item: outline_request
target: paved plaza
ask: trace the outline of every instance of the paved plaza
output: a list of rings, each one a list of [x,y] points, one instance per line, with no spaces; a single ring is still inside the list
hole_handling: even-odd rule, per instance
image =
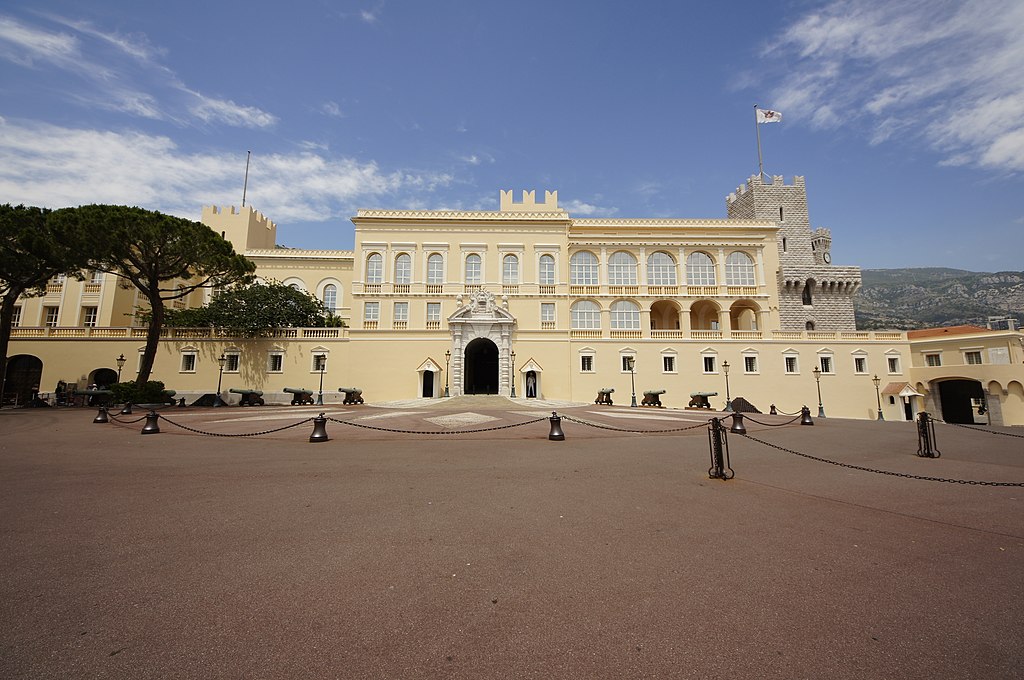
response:
[[[727,436],[733,480],[711,479],[707,420],[719,413],[480,397],[358,406],[166,409],[156,434],[142,435],[143,412],[94,425],[95,409],[0,410],[0,678],[1024,678],[1024,488],[920,480],[920,476],[955,480],[1024,483],[1024,431],[935,425],[939,458],[918,458],[915,423],[819,419],[809,428],[781,415],[747,418],[748,436]],[[312,417],[323,410],[330,441],[311,443]],[[549,441],[551,410],[559,412],[566,441]]]

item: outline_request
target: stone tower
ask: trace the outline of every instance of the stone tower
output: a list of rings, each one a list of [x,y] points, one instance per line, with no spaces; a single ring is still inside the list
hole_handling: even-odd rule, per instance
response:
[[[853,299],[861,283],[860,267],[834,266],[831,260],[831,232],[824,228],[811,230],[804,177],[796,175],[792,185],[786,185],[782,176],[774,176],[769,184],[757,174],[727,197],[727,214],[729,218],[773,221],[779,225],[777,240],[779,252],[780,269],[777,273],[779,292],[779,312],[782,330],[850,331],[856,330]]]

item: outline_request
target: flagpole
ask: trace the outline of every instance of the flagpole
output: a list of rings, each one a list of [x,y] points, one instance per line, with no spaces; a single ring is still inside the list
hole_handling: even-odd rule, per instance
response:
[[[244,183],[243,188],[242,207],[246,206],[245,205],[247,188],[247,183],[249,168],[251,154],[251,150],[247,152],[247,159],[245,173]]]
[[[763,169],[763,164],[761,146],[759,131],[759,126],[757,116],[758,105],[754,104],[755,124],[755,129],[756,133],[758,157],[759,171],[759,177],[763,180],[764,176]]]

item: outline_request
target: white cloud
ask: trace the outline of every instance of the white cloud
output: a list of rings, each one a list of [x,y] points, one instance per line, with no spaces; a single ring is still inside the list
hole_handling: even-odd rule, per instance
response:
[[[229,100],[223,100],[207,97],[199,93],[194,93],[197,100],[190,110],[194,116],[207,123],[223,123],[234,126],[254,128],[268,127],[274,125],[277,121],[276,117],[255,107],[241,105]]]
[[[321,106],[320,111],[327,116],[339,118],[343,117],[343,114],[339,104],[333,101],[328,101]]]
[[[1019,115],[1024,108],[1024,50],[1024,4],[1017,0],[905,0],[833,0],[799,18],[770,42],[769,58],[759,62],[759,68],[776,69],[769,79],[776,83],[772,105],[785,113],[789,124],[802,120],[817,128],[849,127],[863,130],[873,145],[896,140],[921,139],[944,156],[943,164],[968,164],[1003,171],[1024,171],[1024,116]]]
[[[23,125],[5,121],[0,126],[0,188],[4,201],[49,207],[60,207],[90,203],[108,203],[134,205],[196,219],[203,204],[231,205],[240,203],[246,158],[236,153],[187,153],[167,137],[140,133],[75,129],[42,124]],[[388,203],[411,204],[454,180],[450,175],[402,170],[383,171],[377,164],[304,151],[290,154],[253,155],[250,168],[247,201],[281,224],[290,221],[322,221],[350,216],[366,200],[377,201],[386,194]]]
[[[572,215],[585,216],[592,216],[596,215],[603,216],[610,216],[617,213],[619,209],[612,207],[603,207],[588,203],[576,199],[562,202],[560,207],[566,210]]]

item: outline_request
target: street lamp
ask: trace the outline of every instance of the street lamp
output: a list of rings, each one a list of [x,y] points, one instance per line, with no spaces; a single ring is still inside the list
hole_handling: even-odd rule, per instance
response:
[[[729,379],[728,379],[730,367],[728,361],[723,361],[722,365],[722,369],[725,377],[725,381],[727,394],[727,402],[724,411],[727,412],[732,412],[731,398],[729,384]]]
[[[876,374],[872,379],[876,392],[876,398],[878,410],[877,413],[877,419],[880,421],[884,420],[883,413],[881,407],[879,387],[881,380]]]
[[[323,405],[323,380],[327,357],[324,353],[316,355],[320,374],[320,380],[317,405]]]
[[[630,370],[632,395],[631,402],[631,407],[637,407],[635,387],[635,357],[631,356],[627,356],[627,363],[628,369]]]
[[[446,350],[445,354],[446,360],[446,366],[445,377],[446,379],[444,396],[449,398],[449,369],[451,354],[450,350]]]
[[[217,391],[214,403],[214,407],[219,407],[223,405],[221,398],[222,377],[227,359],[226,355],[223,352],[218,359],[219,367],[219,374]]]
[[[820,368],[816,366],[812,371],[816,380],[818,399],[818,418],[826,418],[822,402],[820,386],[820,380],[821,372]]]
[[[510,350],[511,364],[511,379],[512,383],[511,388],[511,398],[516,398],[516,393],[515,389],[516,387],[515,364],[515,354],[514,350]]]
[[[123,367],[126,362],[126,358],[124,356],[122,352],[116,359],[115,359],[118,371],[117,378],[117,382],[119,383],[121,378],[121,374]]]

